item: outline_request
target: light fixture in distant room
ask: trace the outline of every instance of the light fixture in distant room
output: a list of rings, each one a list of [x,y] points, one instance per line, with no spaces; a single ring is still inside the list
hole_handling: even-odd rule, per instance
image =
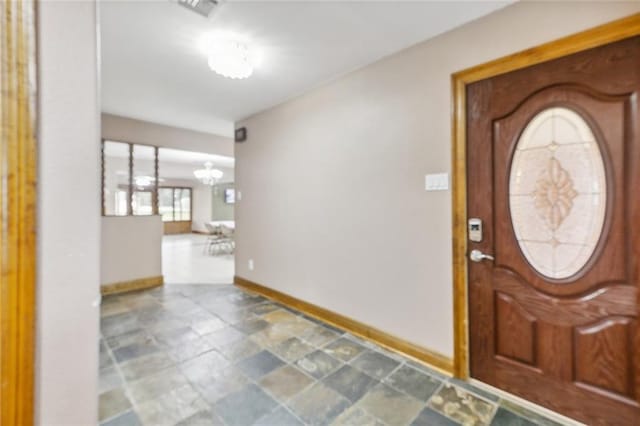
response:
[[[153,185],[155,181],[155,177],[143,175],[139,176],[134,177],[134,182],[136,186],[142,188],[147,187]],[[164,179],[160,179],[158,181],[163,183]]]
[[[213,168],[213,162],[206,162],[204,165],[205,168],[196,170],[194,172],[195,177],[203,183],[203,184],[212,186],[216,184],[223,175],[223,171]]]
[[[230,36],[208,36],[205,41],[205,48],[208,59],[208,64],[211,70],[225,77],[235,79],[242,79],[247,78],[252,75],[254,69],[253,56],[248,44],[238,38]]]
[[[137,176],[134,178],[135,184],[135,185],[139,187],[143,187],[150,186],[153,182],[155,179],[149,176]]]

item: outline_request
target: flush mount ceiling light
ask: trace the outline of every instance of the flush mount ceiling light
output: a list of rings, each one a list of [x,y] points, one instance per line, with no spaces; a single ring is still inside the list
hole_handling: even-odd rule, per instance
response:
[[[218,0],[178,0],[178,4],[179,4],[207,18],[219,2]]]
[[[205,168],[203,169],[199,169],[194,171],[194,176],[204,184],[212,186],[216,184],[223,175],[222,171],[217,169],[213,169],[213,162],[207,162],[204,164]]]
[[[205,42],[205,48],[208,59],[208,64],[211,70],[225,77],[235,79],[242,79],[247,78],[252,75],[254,67],[252,62],[252,53],[247,43],[239,39],[233,38],[228,36],[224,37],[217,37],[209,36]]]

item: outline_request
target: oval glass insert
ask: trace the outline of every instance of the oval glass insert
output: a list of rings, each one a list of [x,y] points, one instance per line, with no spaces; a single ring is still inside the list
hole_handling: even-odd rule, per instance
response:
[[[562,279],[572,276],[582,269],[592,256],[603,230],[606,206],[606,179],[603,158],[593,132],[587,122],[574,111],[563,107],[553,107],[540,112],[528,123],[518,140],[511,166],[509,186],[509,201],[512,223],[519,246],[531,266],[544,276],[554,279]]]

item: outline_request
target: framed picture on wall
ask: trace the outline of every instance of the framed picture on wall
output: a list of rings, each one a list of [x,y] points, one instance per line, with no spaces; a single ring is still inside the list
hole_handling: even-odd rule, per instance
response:
[[[235,202],[235,189],[233,188],[226,188],[224,192],[224,202],[228,204],[234,204]]]

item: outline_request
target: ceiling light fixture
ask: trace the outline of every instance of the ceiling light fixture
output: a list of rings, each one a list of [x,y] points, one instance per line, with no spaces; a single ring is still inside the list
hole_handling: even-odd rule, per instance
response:
[[[156,181],[155,177],[145,175],[141,175],[139,176],[135,176],[134,179],[135,185],[138,187],[143,187],[150,186]],[[128,172],[122,172],[122,175],[128,175]],[[161,178],[157,181],[162,182],[165,180]],[[120,172],[116,173],[120,175]]]
[[[178,4],[179,4],[205,17],[208,17],[215,7],[218,5],[219,1],[217,0],[178,0]]]
[[[149,186],[154,182],[155,178],[148,176],[137,176],[134,178],[135,184],[136,186],[141,187]]]
[[[213,169],[213,162],[206,162],[204,165],[205,169],[199,169],[194,171],[194,176],[204,184],[212,186],[216,184],[223,175],[222,171],[217,169]]]
[[[252,53],[247,43],[230,37],[208,37],[205,43],[208,60],[208,64],[211,70],[225,77],[235,79],[242,79],[247,78],[252,75],[254,67],[252,62]]]

